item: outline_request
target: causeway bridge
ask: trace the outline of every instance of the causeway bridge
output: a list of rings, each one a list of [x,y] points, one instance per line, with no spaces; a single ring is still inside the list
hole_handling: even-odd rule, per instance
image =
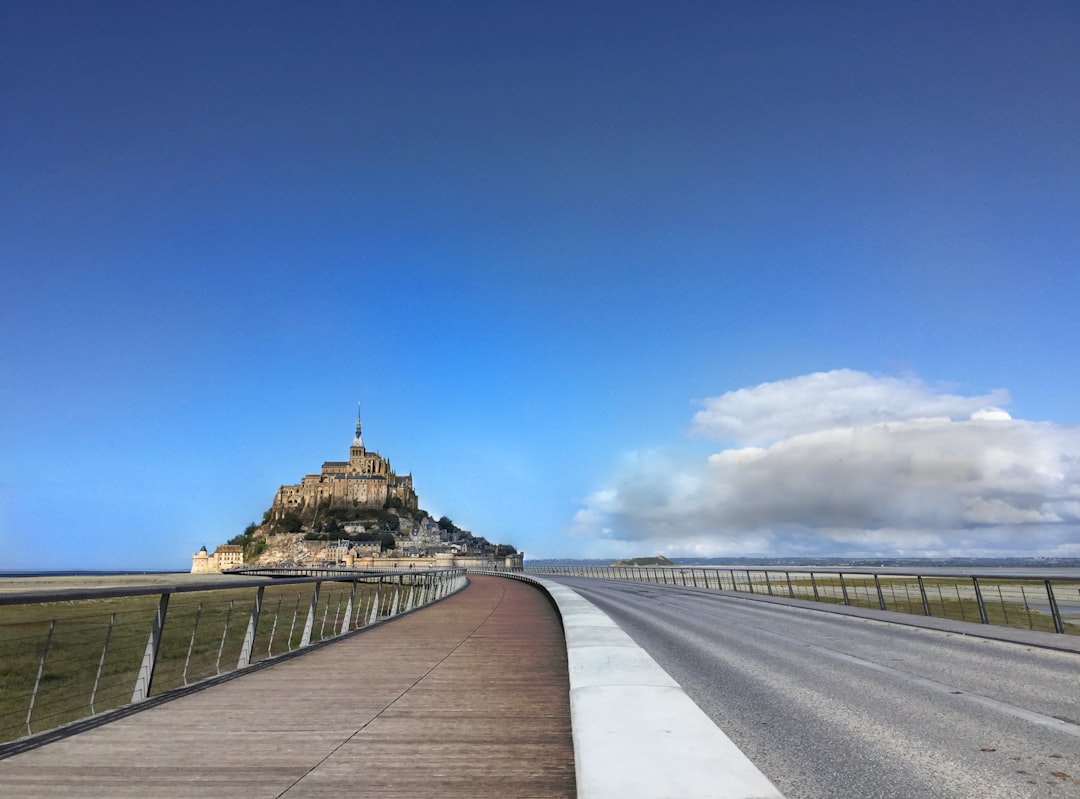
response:
[[[815,576],[805,585],[800,575],[726,574],[678,570],[528,574],[412,573],[239,576],[211,596],[190,586],[120,591],[126,600],[141,599],[143,628],[125,644],[126,626],[105,596],[49,598],[69,609],[96,602],[112,615],[106,629],[84,623],[89,614],[56,612],[41,644],[42,622],[13,618],[27,598],[0,594],[4,655],[34,637],[24,686],[34,698],[5,717],[21,728],[0,746],[0,795],[16,797],[339,797],[344,796],[601,797],[998,796],[1080,796],[1080,645],[1070,581],[1015,580],[1028,606],[1008,605],[1000,585],[966,575],[948,584],[972,619],[948,618],[955,607],[935,577],[905,582],[891,575]],[[82,683],[57,693],[65,657],[81,657]],[[110,672],[112,655],[135,643],[139,668]],[[94,712],[61,710],[63,692],[90,698]],[[80,717],[50,729],[47,715],[64,711]],[[109,708],[114,677],[128,694]],[[95,646],[79,648],[69,637],[77,630]],[[1012,626],[995,624],[999,611],[1012,614]],[[910,606],[905,613],[889,606],[903,595]]]

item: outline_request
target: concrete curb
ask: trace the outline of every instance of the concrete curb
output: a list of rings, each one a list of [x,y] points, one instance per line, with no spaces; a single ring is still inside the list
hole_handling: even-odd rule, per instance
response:
[[[569,588],[554,582],[521,574],[492,573],[497,576],[511,577],[539,586],[550,595],[562,617],[568,654],[572,724],[578,799],[661,799],[784,799],[780,792],[684,692],[681,686],[603,612]]]

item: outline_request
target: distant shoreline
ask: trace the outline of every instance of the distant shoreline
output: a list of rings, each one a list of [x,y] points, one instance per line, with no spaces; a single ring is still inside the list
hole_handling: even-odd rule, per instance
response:
[[[107,572],[44,571],[40,572],[0,572],[0,593],[42,592],[46,591],[143,586],[174,585],[197,582],[236,582],[237,576],[225,574],[191,574],[187,572],[157,572],[147,571]]]
[[[16,570],[0,571],[0,579],[31,577],[77,576],[103,576],[181,574],[186,572],[181,571],[155,570],[144,570],[133,569],[129,570]]]

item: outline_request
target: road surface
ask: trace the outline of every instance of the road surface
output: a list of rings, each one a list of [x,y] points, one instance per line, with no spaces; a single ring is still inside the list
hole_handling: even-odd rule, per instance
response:
[[[774,604],[681,587],[557,577],[607,613],[666,669],[699,705],[789,799],[917,799],[1016,799],[1024,797],[1080,797],[1080,655]]]

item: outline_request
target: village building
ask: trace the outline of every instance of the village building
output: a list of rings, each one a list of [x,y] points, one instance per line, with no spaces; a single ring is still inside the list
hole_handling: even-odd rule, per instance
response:
[[[218,573],[230,569],[239,567],[243,565],[243,550],[241,546],[235,545],[222,545],[217,547],[213,554],[209,554],[205,546],[193,555],[191,574],[199,574]]]

